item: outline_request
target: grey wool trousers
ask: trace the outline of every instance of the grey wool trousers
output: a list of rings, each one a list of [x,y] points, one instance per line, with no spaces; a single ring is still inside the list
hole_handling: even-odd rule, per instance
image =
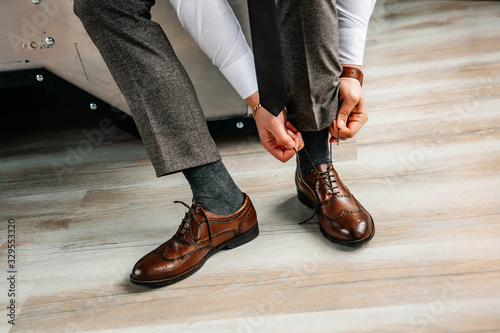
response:
[[[155,4],[155,0],[74,0],[74,10],[101,54],[115,81],[128,103],[157,176],[161,176],[218,161],[220,156],[209,131],[192,83],[176,56],[168,39],[161,27],[151,20],[150,8]],[[289,94],[288,118],[300,131],[317,131],[328,127],[335,118],[338,110],[338,91],[341,66],[338,60],[338,31],[335,1],[317,0],[279,0],[277,5],[280,34],[282,42],[285,78]]]

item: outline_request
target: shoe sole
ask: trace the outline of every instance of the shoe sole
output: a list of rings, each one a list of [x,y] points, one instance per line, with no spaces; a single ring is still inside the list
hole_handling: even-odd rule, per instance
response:
[[[320,224],[319,226],[322,234],[325,238],[334,243],[341,245],[353,247],[357,247],[367,242],[372,239],[375,233],[375,226],[373,226],[373,230],[369,236],[363,239],[354,241],[349,241],[339,240],[334,238],[328,234]],[[314,204],[301,192],[297,189],[297,195],[300,202],[309,208],[314,209]],[[373,221],[372,215],[368,213],[370,217]]]
[[[249,242],[256,238],[259,234],[258,223],[254,228],[241,235],[223,243],[209,252],[198,264],[189,270],[176,276],[166,279],[162,280],[148,281],[143,281],[135,280],[130,274],[130,282],[136,285],[142,286],[146,286],[151,288],[155,288],[173,284],[187,278],[197,272],[211,256],[221,250],[226,249],[233,249]]]

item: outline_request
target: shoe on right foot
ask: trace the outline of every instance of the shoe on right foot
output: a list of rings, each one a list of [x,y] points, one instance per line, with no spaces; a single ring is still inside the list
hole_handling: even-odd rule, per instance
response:
[[[373,219],[366,209],[361,205],[342,182],[339,177],[332,164],[322,164],[312,169],[305,177],[301,177],[299,167],[296,171],[295,181],[299,200],[307,206],[316,210],[320,225],[320,230],[327,239],[337,244],[352,246],[358,246],[368,241],[374,236],[375,230]]]

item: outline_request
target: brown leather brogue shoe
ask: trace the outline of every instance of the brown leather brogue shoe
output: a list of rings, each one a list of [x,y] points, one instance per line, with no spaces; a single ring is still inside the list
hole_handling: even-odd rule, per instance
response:
[[[305,178],[301,178],[299,168],[297,169],[295,178],[298,195],[299,200],[307,206],[316,210],[320,225],[320,229],[323,235],[332,242],[344,245],[356,246],[364,243],[370,240],[375,233],[375,229],[372,217],[366,210],[356,199],[342,182],[331,164],[323,164],[315,167]]]
[[[208,258],[221,249],[231,249],[249,242],[257,237],[259,232],[256,212],[248,196],[246,194],[244,204],[235,213],[228,216],[218,216],[207,211],[193,200],[192,206],[184,205],[189,209],[177,231],[173,237],[153,251],[147,254],[137,262],[133,269],[130,279],[132,283],[152,287],[158,287],[171,284],[187,278],[201,268]]]

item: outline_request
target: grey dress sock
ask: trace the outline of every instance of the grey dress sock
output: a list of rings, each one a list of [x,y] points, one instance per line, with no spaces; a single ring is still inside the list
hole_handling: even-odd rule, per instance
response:
[[[302,176],[304,177],[312,170],[313,166],[305,151],[306,149],[315,166],[322,164],[331,164],[331,161],[328,138],[328,128],[319,131],[315,132],[301,132],[304,141],[305,147],[304,145],[305,150],[303,149],[298,153],[301,168],[300,171]]]
[[[224,216],[230,215],[239,209],[243,203],[245,196],[237,186],[228,172],[221,160],[219,161],[188,169],[182,171],[189,183],[194,197],[201,206],[213,214]]]

